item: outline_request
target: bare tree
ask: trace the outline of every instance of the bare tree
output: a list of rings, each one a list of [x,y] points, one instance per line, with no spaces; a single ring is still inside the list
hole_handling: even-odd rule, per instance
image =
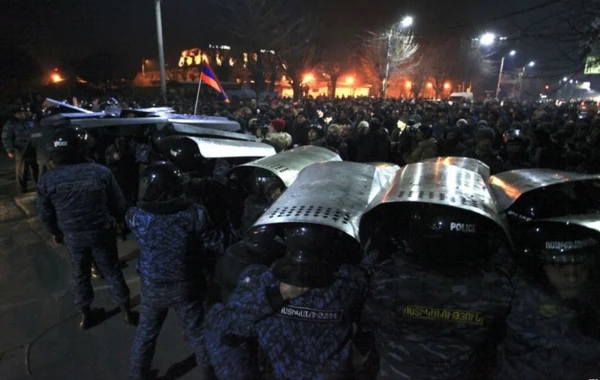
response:
[[[323,73],[329,83],[329,92],[331,97],[335,97],[338,81],[342,75],[346,74],[356,66],[357,58],[357,51],[358,41],[347,38],[352,33],[348,29],[348,25],[343,19],[343,22],[338,22],[333,25],[329,24],[332,32],[328,34],[328,43],[324,47],[322,57],[317,67],[318,71]]]
[[[363,38],[362,51],[362,57],[364,66],[372,70],[381,85],[380,97],[385,97],[389,86],[390,77],[396,74],[408,63],[409,63],[419,48],[419,44],[415,40],[413,33],[410,31],[402,28],[400,24],[395,24],[388,28],[374,32],[370,32]]]

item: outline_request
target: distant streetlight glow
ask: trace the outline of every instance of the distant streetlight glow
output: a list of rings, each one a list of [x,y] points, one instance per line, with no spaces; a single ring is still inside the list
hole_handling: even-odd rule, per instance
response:
[[[513,56],[517,53],[515,52],[517,51],[514,50],[510,51],[509,55],[512,56]]]
[[[353,77],[347,77],[346,82],[346,83],[350,85],[354,84],[355,80]]]
[[[433,85],[430,81],[428,84],[427,82],[427,87],[430,88],[434,87],[433,86]]]
[[[446,89],[446,90],[450,88],[451,87],[450,83],[445,83],[444,85],[444,89]]]
[[[535,66],[535,62],[533,61],[532,61],[527,65],[530,67],[534,67]]]
[[[565,82],[567,82],[568,78],[566,77],[564,77],[563,80]]]
[[[401,21],[400,25],[405,28],[407,28],[413,25],[414,20],[413,17],[409,16],[407,16]]]
[[[59,74],[55,73],[51,75],[51,79],[53,83],[57,83],[63,81],[63,79]]]
[[[547,90],[551,87],[548,85],[546,85],[545,88]]]
[[[486,33],[481,36],[480,41],[481,45],[487,46],[491,45],[495,42],[496,36],[495,34],[491,33]]]

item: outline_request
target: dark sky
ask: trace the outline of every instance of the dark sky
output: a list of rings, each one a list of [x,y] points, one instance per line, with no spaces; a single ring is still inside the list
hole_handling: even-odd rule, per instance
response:
[[[69,55],[78,58],[94,52],[114,52],[122,55],[132,64],[139,61],[144,57],[156,57],[155,22],[153,0],[0,0],[0,44],[13,43],[26,48],[46,67],[52,66],[60,59]],[[358,33],[362,28],[380,25],[409,13],[415,17],[416,26],[423,31],[444,31],[460,34],[473,34],[483,30],[484,19],[536,4],[542,0],[505,0],[498,2],[471,0],[424,0],[418,1],[370,0],[366,1],[350,0],[326,0],[332,11],[356,27]],[[220,21],[212,11],[215,7],[209,0],[163,0],[163,24],[167,60],[176,58],[182,49],[196,46],[205,41],[227,40],[225,36],[215,35],[215,27]]]

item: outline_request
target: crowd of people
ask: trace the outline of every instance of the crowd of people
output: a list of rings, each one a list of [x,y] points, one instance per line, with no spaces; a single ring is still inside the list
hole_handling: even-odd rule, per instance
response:
[[[597,377],[600,372],[600,297],[598,275],[599,232],[590,227],[599,218],[570,194],[552,197],[577,206],[556,208],[544,204],[546,216],[552,217],[566,209],[579,215],[563,221],[521,223],[519,230],[511,230],[513,246],[492,223],[467,210],[422,202],[406,212],[393,207],[374,217],[356,249],[341,232],[321,225],[250,226],[261,214],[254,215],[239,229],[212,220],[220,217],[206,200],[209,186],[162,152],[154,134],[146,141],[116,141],[94,158],[87,132],[68,126],[56,129],[46,143],[35,145],[51,162],[37,182],[39,216],[56,243],[68,247],[76,306],[82,311],[81,327],[88,330],[100,320],[102,312],[91,308],[93,297],[90,272],[94,260],[110,285],[113,301],[119,305],[128,324],[138,325],[130,360],[129,379],[149,379],[157,339],[169,309],[175,310],[206,379],[346,379],[367,378],[390,379],[576,379]],[[488,165],[492,174],[523,168],[560,169],[589,175],[600,171],[600,118],[579,113],[576,105],[497,103],[458,103],[365,98],[332,99],[310,98],[296,102],[289,99],[235,100],[201,105],[198,114],[223,116],[239,122],[241,133],[252,134],[278,152],[309,145],[327,148],[345,160],[360,163],[387,162],[405,166],[438,156],[472,157]],[[137,268],[141,281],[140,323],[129,305],[129,290],[118,265],[116,246],[117,231],[131,230],[141,250]],[[26,109],[19,108],[1,134],[6,153],[28,164],[40,160],[27,153],[35,126],[27,123]],[[115,178],[110,169],[128,148],[135,165],[139,165],[139,182],[132,187]],[[287,193],[285,187],[270,188],[267,208]],[[223,166],[213,163],[212,180],[226,186],[232,177],[217,175]],[[18,186],[26,191],[27,178],[17,164]],[[264,193],[265,178],[254,178]],[[120,106],[126,109],[133,100],[123,99]],[[526,212],[543,206],[532,202]]]

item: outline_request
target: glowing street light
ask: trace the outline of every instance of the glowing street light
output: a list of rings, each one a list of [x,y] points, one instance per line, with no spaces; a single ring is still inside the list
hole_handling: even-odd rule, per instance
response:
[[[492,33],[486,33],[482,35],[479,40],[481,45],[487,46],[491,45],[495,42],[496,38],[496,35]]]
[[[428,89],[429,88],[433,88],[433,84],[430,82],[428,83],[427,84]]]
[[[568,78],[566,77],[564,77],[563,80],[565,82],[567,82]]]
[[[501,90],[501,84],[503,72],[504,64],[506,56],[503,56],[501,60],[501,61],[498,80],[496,94],[496,99],[499,99],[499,95]],[[516,55],[516,51],[515,50],[511,50],[509,53],[510,56],[512,56]]]
[[[58,73],[54,73],[51,75],[51,79],[53,83],[58,83],[64,80],[63,79]]]
[[[535,62],[533,61],[532,61],[527,65],[530,67],[534,67],[535,66]]]
[[[310,74],[306,74],[303,79],[303,83],[305,84],[310,82],[314,80],[314,76],[313,75],[309,73]]]
[[[511,50],[509,54],[510,56],[514,56],[516,53],[516,51],[515,50]]]
[[[451,86],[450,83],[445,83],[444,85],[444,89],[450,89]]]
[[[413,25],[414,20],[413,17],[409,16],[406,16],[400,23],[401,26],[405,28],[407,28]]]

